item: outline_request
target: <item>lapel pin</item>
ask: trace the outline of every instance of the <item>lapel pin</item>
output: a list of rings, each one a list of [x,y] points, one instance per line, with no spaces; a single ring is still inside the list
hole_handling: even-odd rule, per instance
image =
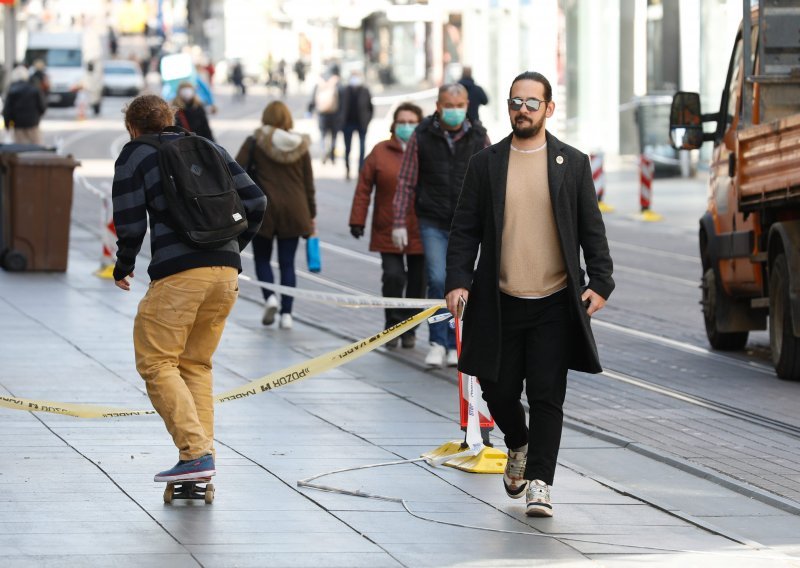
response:
[[[564,160],[564,158],[560,155],[556,157],[556,163],[560,165],[563,164]]]

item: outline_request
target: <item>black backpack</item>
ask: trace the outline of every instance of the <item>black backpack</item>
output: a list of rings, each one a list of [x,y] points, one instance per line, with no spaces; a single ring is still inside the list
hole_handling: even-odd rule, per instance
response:
[[[246,213],[225,160],[212,142],[178,127],[169,127],[157,135],[145,135],[138,137],[134,141],[150,145],[158,149],[158,166],[168,210],[167,225],[175,231],[184,242],[196,248],[205,249],[216,248],[236,238],[248,228]],[[179,137],[161,138],[164,133],[179,133]]]

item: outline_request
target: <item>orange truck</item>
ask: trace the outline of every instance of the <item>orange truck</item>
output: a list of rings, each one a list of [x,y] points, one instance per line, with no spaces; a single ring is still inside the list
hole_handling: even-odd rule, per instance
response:
[[[674,96],[670,116],[670,140],[676,149],[698,149],[706,141],[713,142],[708,189],[708,209],[700,220],[699,241],[702,264],[702,304],[707,337],[714,350],[743,350],[750,331],[768,329],[773,363],[779,378],[800,381],[800,0],[743,1],[743,20],[736,37],[718,112],[702,114],[699,93],[679,92]],[[706,122],[716,124],[713,131],[702,128]]]

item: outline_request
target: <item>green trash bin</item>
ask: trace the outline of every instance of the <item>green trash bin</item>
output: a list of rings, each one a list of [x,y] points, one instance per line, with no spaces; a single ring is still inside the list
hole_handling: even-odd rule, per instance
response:
[[[0,266],[9,271],[33,270],[48,271],[66,271],[69,245],[69,236],[73,190],[73,170],[80,163],[70,156],[63,156],[42,150],[20,153],[0,153],[0,166],[2,170],[2,186],[0,190],[2,225],[2,242],[0,246]]]

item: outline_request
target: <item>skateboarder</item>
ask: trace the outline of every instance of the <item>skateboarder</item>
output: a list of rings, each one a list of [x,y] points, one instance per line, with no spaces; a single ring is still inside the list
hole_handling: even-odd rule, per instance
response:
[[[137,370],[145,381],[148,394],[179,451],[179,460],[175,466],[156,475],[155,482],[164,482],[208,478],[215,474],[213,436],[212,356],[218,345],[226,320],[238,295],[238,273],[242,270],[240,252],[250,241],[260,226],[266,206],[266,197],[246,173],[221,146],[213,145],[226,164],[245,214],[247,228],[236,237],[212,248],[198,248],[186,242],[177,228],[175,211],[170,211],[161,179],[157,148],[142,140],[152,138],[168,144],[183,135],[165,130],[174,123],[174,111],[167,102],[155,95],[142,95],[133,100],[125,110],[125,124],[132,141],[125,145],[116,161],[113,185],[114,221],[118,237],[118,250],[113,279],[119,288],[129,292],[136,259],[144,239],[149,219],[152,257],[147,271],[152,281],[139,306],[134,325],[134,344]],[[196,167],[200,173],[222,166],[208,162]],[[202,143],[214,144],[199,138]]]

